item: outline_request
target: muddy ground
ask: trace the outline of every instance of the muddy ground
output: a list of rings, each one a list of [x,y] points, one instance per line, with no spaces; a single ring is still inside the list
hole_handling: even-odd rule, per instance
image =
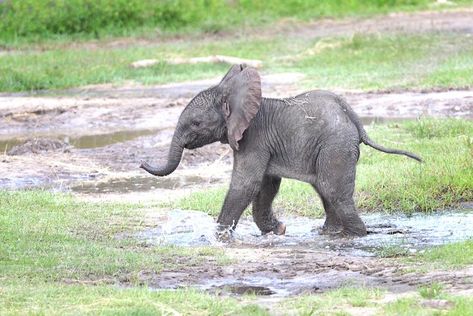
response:
[[[142,160],[155,162],[163,161],[179,114],[190,99],[199,91],[217,82],[219,78],[157,86],[128,85],[119,87],[104,85],[79,88],[45,95],[13,94],[0,94],[0,189],[42,188],[70,192],[83,199],[101,201],[105,200],[138,201],[147,204],[174,199],[195,190],[228,182],[232,162],[231,151],[226,145],[213,144],[194,151],[186,151],[181,165],[173,175],[165,178],[152,178],[137,167]],[[285,237],[271,235],[260,237],[252,221],[245,218],[239,226],[236,239],[230,244],[222,245],[212,239],[213,219],[199,212],[159,211],[152,208],[144,214],[146,228],[131,237],[142,240],[145,246],[167,243],[188,246],[212,245],[223,248],[232,262],[222,267],[213,257],[202,263],[193,263],[185,268],[160,272],[143,271],[139,280],[156,288],[173,288],[191,286],[226,295],[238,295],[250,292],[261,295],[260,303],[269,306],[281,298],[306,293],[319,293],[348,284],[384,287],[393,293],[408,293],[416,290],[419,285],[442,281],[454,293],[473,290],[473,267],[452,271],[426,271],[417,265],[394,258],[380,258],[388,248],[404,254],[419,252],[430,246],[473,237],[469,228],[473,225],[472,204],[465,204],[461,212],[446,213],[424,218],[391,217],[379,215],[364,216],[371,234],[366,238],[353,240],[331,239],[318,235],[316,228],[322,224],[321,220],[301,218],[285,218],[289,230]],[[473,90],[456,90],[452,91],[397,91],[368,93],[351,91],[339,91],[366,123],[413,119],[424,116],[473,118]],[[278,27],[286,33],[313,36],[344,34],[348,31],[381,32],[397,27],[395,21],[404,20],[403,29],[428,30],[433,28],[471,32],[472,11],[404,14],[366,20],[326,21],[295,26],[288,22]],[[298,86],[303,74],[262,75],[263,95],[273,97],[287,97],[303,92]],[[130,285],[128,275],[120,278],[120,285]],[[435,225],[439,218],[449,225]]]
[[[93,197],[101,197],[104,192],[107,198],[112,198],[114,192],[120,193],[120,199],[127,192],[130,199],[149,198],[168,198],[176,193],[176,187],[197,185],[197,177],[203,177],[201,182],[217,182],[226,177],[231,167],[231,153],[227,145],[215,144],[193,151],[186,151],[180,169],[169,179],[151,179],[138,167],[141,160],[159,162],[165,158],[174,127],[183,108],[197,92],[217,82],[217,79],[161,86],[129,86],[116,88],[107,86],[90,87],[63,92],[62,96],[40,96],[0,95],[0,149],[2,153],[0,167],[0,188],[11,188],[45,187],[58,190],[70,190]],[[418,118],[424,116],[473,118],[473,91],[365,93],[340,91],[366,123]],[[263,93],[267,96],[287,97],[302,92],[296,85],[303,75],[295,73],[263,76]],[[186,177],[195,177],[187,182]],[[63,146],[58,145],[57,141],[63,142]],[[55,145],[47,145],[48,140]]]

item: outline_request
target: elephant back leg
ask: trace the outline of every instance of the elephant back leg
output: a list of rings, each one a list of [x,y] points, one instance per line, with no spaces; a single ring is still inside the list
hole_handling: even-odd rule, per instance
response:
[[[359,149],[357,145],[349,145],[345,144],[334,144],[328,145],[321,149],[316,162],[316,179],[315,186],[323,201],[325,210],[327,214],[327,224],[333,225],[337,225],[341,224],[342,234],[349,235],[363,236],[367,234],[365,225],[359,216],[356,210],[353,198],[355,183],[356,165],[359,154]]]
[[[282,222],[278,221],[273,212],[272,207],[272,203],[279,190],[281,178],[276,176],[265,175],[262,182],[260,190],[254,199],[252,204],[253,210],[253,218],[256,224],[262,233],[265,234],[272,232],[279,235],[283,235],[285,233],[286,227]]]
[[[319,230],[319,234],[337,234],[343,231],[343,227],[340,219],[336,211],[331,203],[325,198],[321,195],[316,186],[316,185],[312,184],[313,188],[317,191],[322,201],[326,216],[325,221],[323,225]]]

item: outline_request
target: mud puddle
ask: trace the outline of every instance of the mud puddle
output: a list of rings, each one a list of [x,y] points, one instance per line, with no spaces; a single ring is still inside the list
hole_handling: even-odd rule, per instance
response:
[[[9,154],[9,151],[18,146],[21,146],[30,141],[37,139],[46,139],[52,141],[59,141],[78,149],[86,149],[103,147],[114,144],[126,142],[142,136],[150,136],[157,133],[160,129],[142,129],[132,130],[121,130],[108,133],[94,134],[85,134],[80,136],[49,133],[29,133],[22,135],[14,135],[13,137],[9,138],[0,139],[0,153],[5,153]],[[364,125],[393,123],[405,121],[411,119],[402,117],[365,116],[367,117],[359,117]]]
[[[85,182],[75,186],[71,187],[71,191],[76,193],[85,194],[129,193],[134,192],[142,192],[156,190],[160,189],[165,190],[174,190],[192,188],[201,185],[211,185],[221,182],[221,180],[217,178],[211,178],[209,179],[194,175],[183,175],[178,177],[163,177],[137,176],[122,178],[112,178],[105,181],[95,182]]]
[[[330,249],[342,254],[364,257],[376,256],[387,247],[397,247],[405,249],[410,252],[416,252],[427,247],[465,240],[473,237],[473,207],[468,210],[445,211],[429,215],[421,214],[415,214],[411,216],[401,215],[388,215],[379,213],[362,215],[368,230],[368,236],[361,238],[336,238],[319,234],[317,228],[321,226],[324,220],[301,217],[288,216],[280,218],[287,226],[286,234],[282,236],[270,234],[262,236],[259,230],[251,219],[245,218],[240,221],[234,234],[234,240],[227,245],[231,247],[298,247],[303,246],[313,249]],[[135,237],[148,243],[187,246],[220,245],[213,235],[216,228],[214,218],[202,212],[178,210],[173,210],[160,217],[153,228],[137,233]]]
[[[36,134],[32,133],[27,135],[17,135],[11,139],[0,140],[0,152],[8,153],[12,149],[17,146],[20,146],[32,139],[45,139],[61,141],[74,147],[80,149],[105,147],[106,146],[131,140],[143,136],[148,136],[156,133],[159,130],[153,129],[146,129],[142,130],[126,130],[100,134],[85,135],[81,136],[55,135],[50,133],[48,134]]]
[[[253,221],[246,218],[241,220],[234,235],[234,240],[229,243],[222,244],[214,237],[215,225],[214,218],[202,212],[175,210],[153,215],[153,219],[147,223],[151,228],[125,236],[135,238],[150,246],[157,245],[200,246],[210,245],[224,248],[226,253],[234,262],[226,266],[220,266],[213,261],[208,261],[204,265],[185,268],[178,271],[172,270],[164,271],[158,275],[147,275],[143,278],[153,288],[175,288],[183,286],[196,287],[210,292],[231,295],[252,294],[267,297],[281,298],[306,293],[319,293],[346,285],[382,287],[394,292],[402,292],[415,290],[417,286],[434,282],[444,282],[447,288],[464,289],[473,288],[473,268],[462,271],[433,271],[425,273],[417,272],[405,273],[404,268],[412,268],[390,258],[390,251],[395,250],[394,255],[407,255],[421,251],[434,246],[473,238],[473,207],[469,205],[461,209],[442,212],[429,215],[417,214],[410,216],[401,215],[369,214],[362,216],[370,233],[364,238],[334,238],[318,234],[317,228],[323,224],[323,220],[292,216],[280,217],[287,224],[287,231],[285,236],[268,235],[262,236]]]

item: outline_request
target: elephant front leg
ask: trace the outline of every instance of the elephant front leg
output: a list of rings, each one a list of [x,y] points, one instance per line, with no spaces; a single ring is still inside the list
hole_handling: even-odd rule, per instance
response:
[[[272,232],[278,235],[284,235],[287,227],[275,217],[271,206],[274,199],[278,192],[281,181],[280,177],[266,175],[264,176],[260,190],[253,201],[253,218],[256,224],[262,233],[265,234]]]
[[[234,156],[234,167],[230,187],[225,198],[221,211],[217,220],[218,226],[218,235],[224,239],[234,230],[243,212],[259,192],[266,167],[267,162],[269,158],[263,159],[262,155],[253,155],[249,154],[245,155],[241,153]]]
[[[224,240],[230,239],[231,235],[237,224],[243,212],[248,206],[259,188],[260,183],[256,182],[245,183],[241,183],[241,181],[236,181],[232,179],[232,182],[225,198],[221,211],[217,220],[218,226],[217,235],[219,239]]]

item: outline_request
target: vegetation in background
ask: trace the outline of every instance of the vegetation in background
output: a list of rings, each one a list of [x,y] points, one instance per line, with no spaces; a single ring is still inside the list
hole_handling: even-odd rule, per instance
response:
[[[127,35],[134,33],[152,33],[158,31],[184,32],[195,31],[214,32],[237,27],[242,24],[251,25],[258,25],[287,17],[299,19],[307,19],[325,17],[337,17],[355,15],[366,15],[389,12],[431,8],[437,2],[433,0],[343,0],[339,1],[325,0],[274,0],[270,2],[259,0],[167,0],[162,1],[144,0],[93,0],[47,0],[5,0],[0,3],[0,41],[13,42],[23,38],[30,40],[38,40],[65,35],[93,38],[98,38],[106,36]],[[470,0],[450,1],[457,4],[471,3]]]
[[[385,154],[361,144],[361,156],[357,168],[355,198],[358,208],[365,211],[380,210],[390,212],[429,212],[447,207],[459,202],[473,200],[473,127],[473,122],[456,119],[423,119],[415,121],[369,127],[368,132],[373,140],[385,146],[406,149],[418,154],[425,160],[422,164],[402,156]],[[275,206],[279,211],[317,217],[323,215],[323,210],[318,197],[310,185],[297,181],[284,179],[280,191],[275,201]],[[200,210],[216,215],[219,211],[227,188],[218,188],[202,192],[197,192],[172,203],[177,208]]]
[[[0,56],[0,91],[21,91],[70,88],[83,85],[109,83],[120,84],[130,80],[145,84],[165,83],[221,76],[226,72],[229,66],[225,64],[189,64],[173,65],[165,62],[171,58],[208,56],[217,54],[262,60],[264,67],[261,72],[300,72],[306,76],[302,84],[309,88],[320,88],[329,89],[338,88],[371,90],[400,88],[407,89],[454,87],[473,87],[473,63],[469,57],[473,49],[473,37],[467,37],[461,34],[451,35],[438,33],[419,35],[395,34],[385,35],[361,35],[311,40],[295,37],[288,46],[286,39],[281,37],[262,39],[222,39],[218,41],[202,41],[170,42],[158,45],[141,46],[122,48],[55,48],[44,51],[22,51]],[[151,58],[162,61],[151,67],[136,69],[129,66],[133,61]]]

